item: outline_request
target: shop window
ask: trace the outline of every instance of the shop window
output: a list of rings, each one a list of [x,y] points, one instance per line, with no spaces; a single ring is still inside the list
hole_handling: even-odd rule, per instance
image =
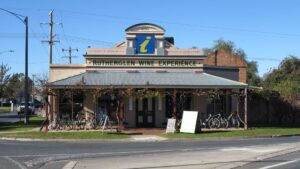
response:
[[[218,98],[208,99],[207,102],[207,113],[209,114],[213,114],[224,113],[226,109],[226,101],[225,96],[221,96]]]
[[[119,113],[118,110],[118,101],[117,97],[113,94],[106,94],[108,95],[104,95],[98,98],[97,108],[97,112],[99,112],[101,110],[107,114],[109,117],[110,115],[111,120],[115,120],[117,119],[116,115]]]
[[[83,108],[83,93],[81,92],[64,91],[59,93],[59,110],[58,114],[60,117],[61,118],[75,118],[77,113],[81,111]]]

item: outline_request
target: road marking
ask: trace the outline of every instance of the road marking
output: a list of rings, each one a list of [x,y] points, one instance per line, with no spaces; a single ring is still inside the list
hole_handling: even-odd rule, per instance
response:
[[[265,148],[261,148],[261,149],[258,147],[253,148],[241,147],[233,147],[229,148],[224,148],[220,150],[223,151],[244,151],[256,153],[265,153],[277,151],[280,149],[268,148],[270,149]]]
[[[17,161],[12,159],[12,158],[5,156],[6,157],[2,157],[4,158],[18,166],[20,169],[27,169],[27,168]]]
[[[76,166],[77,162],[78,161],[71,161],[67,163],[62,169],[72,169]]]
[[[276,167],[281,166],[292,163],[299,161],[300,159],[296,159],[294,160],[288,161],[276,164],[267,166],[260,168],[258,169],[268,169]]]
[[[50,156],[52,155],[50,153],[47,157],[43,157],[30,160],[25,162],[26,166],[28,167],[32,167],[36,165],[45,163],[51,161],[57,160],[62,160],[78,158],[83,158],[97,156],[106,155],[110,155],[114,156],[130,154],[130,155],[137,154],[144,154],[159,153],[178,152],[201,151],[199,150],[215,150],[215,148],[193,148],[191,149],[177,149],[171,150],[173,149],[161,150],[142,151],[132,151],[116,152],[112,152],[94,153],[89,153],[71,154],[66,154],[54,156]]]

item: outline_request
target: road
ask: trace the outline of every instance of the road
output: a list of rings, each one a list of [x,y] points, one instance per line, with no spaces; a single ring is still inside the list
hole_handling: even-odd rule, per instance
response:
[[[17,112],[10,112],[8,113],[0,113],[0,123],[11,123],[16,122],[20,120],[20,117],[19,117]]]
[[[221,140],[182,140],[172,141],[150,142],[105,141],[72,141],[66,142],[54,141],[50,142],[36,141],[0,141],[0,168],[6,169],[15,168],[27,169],[36,168],[46,169],[62,168],[71,161],[76,161],[75,169],[86,168],[99,168],[99,163],[105,165],[105,168],[200,168],[221,167],[225,165],[229,168],[232,167],[232,164],[240,165],[245,163],[245,158],[250,159],[255,163],[242,166],[252,168],[252,165],[261,165],[256,163],[253,159],[277,152],[289,149],[295,149],[290,146],[300,147],[300,137],[295,136],[293,137],[269,138],[247,139]],[[266,165],[276,164],[279,159],[271,160]],[[288,156],[283,156],[285,159],[290,160]],[[296,162],[292,164],[299,166],[299,163]],[[296,152],[295,156],[300,154]],[[292,160],[296,159],[293,156]]]
[[[296,169],[300,168],[300,151],[296,151],[296,152],[285,154],[286,155],[277,156],[273,158],[269,158],[250,163],[251,164],[249,164],[238,168],[245,169],[251,169],[255,168],[260,169],[266,169],[270,168],[275,169],[283,169],[281,168],[288,169]]]

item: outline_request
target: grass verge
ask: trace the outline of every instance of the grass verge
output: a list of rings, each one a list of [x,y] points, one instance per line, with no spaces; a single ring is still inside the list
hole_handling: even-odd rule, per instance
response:
[[[11,107],[0,107],[0,113],[7,113],[11,112]]]
[[[83,131],[85,132],[75,131],[53,132],[45,132],[31,131],[33,128],[40,127],[45,118],[41,117],[31,117],[28,125],[24,125],[24,121],[23,120],[13,123],[8,123],[0,124],[0,137],[18,138],[22,138],[43,139],[119,139],[128,138],[129,136],[124,134],[118,133],[104,133],[97,131],[93,132],[89,132]]]
[[[200,133],[195,134],[181,133],[168,134],[164,134],[161,136],[168,138],[217,138],[221,138],[240,137],[250,137],[275,136],[293,135],[300,134],[300,128],[278,127],[257,127],[255,128],[251,128],[247,130],[231,131],[204,131]]]
[[[40,127],[45,118],[41,117],[31,117],[29,120],[29,124],[25,125],[23,120],[17,121],[19,122],[11,123],[0,123],[0,132],[6,132],[23,131],[28,131],[34,129],[32,128]]]
[[[25,138],[44,139],[124,139],[129,137],[128,135],[116,133],[112,133],[92,132],[82,132],[78,131],[78,132],[35,132],[28,132],[8,133],[0,133],[0,137],[19,138]]]

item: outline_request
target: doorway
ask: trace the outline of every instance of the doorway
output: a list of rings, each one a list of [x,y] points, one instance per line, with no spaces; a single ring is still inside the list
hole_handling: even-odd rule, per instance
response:
[[[155,109],[155,99],[153,98],[143,98],[139,99],[136,99],[136,126],[138,127],[147,128],[154,127],[154,123],[155,117],[154,119]]]

